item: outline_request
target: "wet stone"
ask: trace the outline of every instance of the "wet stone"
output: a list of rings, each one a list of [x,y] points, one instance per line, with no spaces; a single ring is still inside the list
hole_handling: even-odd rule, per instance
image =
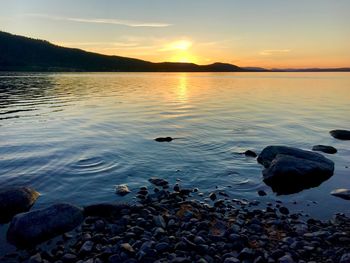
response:
[[[279,208],[279,212],[282,214],[287,215],[289,214],[289,209],[285,207],[283,207],[283,206]]]
[[[266,196],[267,195],[265,191],[261,190],[259,190],[258,193],[259,196]]]
[[[122,185],[117,185],[116,188],[116,194],[121,195],[119,196],[124,196],[130,193],[131,192],[126,184],[120,184]]]
[[[210,192],[209,197],[212,201],[216,200],[217,197],[215,193],[211,193]]]
[[[164,186],[168,185],[168,182],[166,180],[159,178],[152,177],[154,178],[150,178],[149,181],[151,183],[157,186]]]
[[[94,242],[90,241],[85,241],[85,242],[82,246],[79,252],[79,254],[86,254],[92,251],[94,244]]]
[[[253,158],[257,157],[257,155],[254,151],[250,150],[248,150],[244,152],[245,156],[249,157],[253,157]]]

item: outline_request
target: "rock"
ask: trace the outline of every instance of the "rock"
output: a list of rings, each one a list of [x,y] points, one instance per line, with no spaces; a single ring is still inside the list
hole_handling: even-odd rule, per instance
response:
[[[164,216],[158,215],[153,217],[155,225],[164,229],[166,228],[166,223],[163,217]]]
[[[293,263],[295,262],[290,255],[284,255],[284,256],[278,259],[278,263]]]
[[[83,245],[81,247],[79,251],[79,254],[84,255],[90,253],[92,251],[94,244],[92,241],[85,241]]]
[[[334,130],[330,131],[331,136],[337,139],[344,140],[350,140],[350,131],[348,130]]]
[[[68,253],[64,255],[63,256],[61,259],[63,262],[64,263],[71,263],[76,262],[77,258],[77,256],[73,254],[69,253]]]
[[[125,209],[129,209],[131,206],[129,204],[123,203],[97,203],[99,204],[95,204],[84,207],[84,215],[87,216],[109,217],[119,215],[122,210]]]
[[[155,141],[160,142],[170,142],[174,139],[171,137],[159,137],[155,139]]]
[[[149,181],[151,183],[157,186],[167,186],[168,184],[168,183],[166,180],[159,178],[152,177],[154,178],[150,178]]]
[[[40,253],[36,253],[36,254],[30,257],[27,263],[39,263],[43,262]]]
[[[30,247],[64,233],[70,231],[77,226],[84,220],[83,211],[81,208],[65,203],[59,203],[46,208],[32,211],[16,215],[12,220],[7,233],[7,240],[18,247]]]
[[[0,190],[0,223],[5,223],[11,220],[13,216],[19,213],[28,211],[33,205],[39,196],[39,193],[33,189],[28,187],[19,187],[15,188],[4,189]]]
[[[135,251],[132,246],[128,243],[122,243],[120,246],[123,250],[129,253],[135,253]]]
[[[254,258],[255,253],[254,250],[246,247],[247,248],[245,248],[239,253],[238,258],[241,260],[253,260]]]
[[[242,262],[238,259],[234,257],[229,257],[225,259],[224,262],[225,263],[238,263]]]
[[[259,196],[266,196],[267,195],[265,191],[261,190],[259,190],[258,193]]]
[[[248,150],[244,152],[245,156],[249,157],[253,157],[253,158],[257,157],[257,155],[254,151],[250,150]]]
[[[312,150],[315,151],[319,151],[330,154],[334,154],[337,153],[337,149],[331,146],[321,145],[316,145],[312,147]]]
[[[183,257],[178,257],[174,258],[171,262],[172,263],[191,263],[191,260],[187,259],[189,258]]]
[[[288,208],[282,206],[282,207],[279,208],[280,213],[286,215],[290,214],[289,213],[289,212]]]
[[[102,232],[105,228],[106,227],[106,223],[102,220],[97,220],[94,225],[94,229],[98,232]]]
[[[350,189],[335,189],[337,190],[333,190],[330,194],[334,196],[339,197],[346,200],[350,200]]]
[[[212,201],[216,200],[217,197],[215,193],[211,193],[210,192],[209,197]]]
[[[289,194],[298,192],[304,189],[318,186],[324,181],[328,179],[333,175],[334,167],[334,163],[322,155],[318,153],[285,146],[268,146],[259,154],[257,161],[265,167],[263,171],[264,182],[272,188],[272,190],[278,194]]]
[[[161,243],[157,243],[155,246],[155,250],[156,249],[158,253],[161,253],[168,250],[170,247],[170,245],[168,243],[164,242],[159,242]]]
[[[342,255],[340,260],[339,263],[350,263],[350,253],[346,253]]]
[[[122,185],[117,185],[116,188],[116,194],[121,195],[119,196],[124,196],[131,192],[126,184],[120,184]]]

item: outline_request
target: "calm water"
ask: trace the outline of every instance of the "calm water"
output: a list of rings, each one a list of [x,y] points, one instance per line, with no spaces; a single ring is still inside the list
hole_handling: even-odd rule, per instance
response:
[[[349,202],[329,195],[334,188],[350,188],[350,142],[333,140],[328,131],[337,128],[350,128],[350,73],[180,73],[42,74],[17,74],[3,73],[0,77],[0,186],[30,185],[42,193],[34,207],[38,208],[59,201],[66,201],[78,204],[116,200],[132,200],[132,194],[122,198],[114,194],[114,185],[125,183],[135,192],[140,186],[149,185],[147,180],[152,176],[162,177],[173,183],[180,178],[182,186],[195,186],[206,194],[217,187],[224,190],[233,198],[244,198],[268,201],[277,199],[290,203],[297,201],[298,205],[291,205],[296,211],[303,210],[317,217],[325,218],[338,211],[349,212]],[[238,154],[250,148],[258,152],[271,143],[310,149],[315,144],[331,145],[339,149],[337,154],[327,156],[336,163],[335,175],[319,187],[288,196],[275,196],[262,181],[261,168],[254,159]],[[153,139],[161,136],[171,136],[179,139],[169,143],[157,143]],[[259,189],[267,190],[268,196],[263,198],[256,196]]]

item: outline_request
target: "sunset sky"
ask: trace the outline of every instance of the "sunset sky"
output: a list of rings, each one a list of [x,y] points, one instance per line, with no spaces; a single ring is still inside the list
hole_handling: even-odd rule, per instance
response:
[[[271,68],[278,67],[288,68],[315,67],[350,67],[350,0],[295,0],[291,1],[275,0],[126,0],[121,1],[107,0],[0,0],[0,30],[8,32],[47,40],[56,44],[106,54],[133,57],[156,62],[167,61],[192,62],[202,64],[209,64],[217,61],[231,63],[241,66],[255,66]]]

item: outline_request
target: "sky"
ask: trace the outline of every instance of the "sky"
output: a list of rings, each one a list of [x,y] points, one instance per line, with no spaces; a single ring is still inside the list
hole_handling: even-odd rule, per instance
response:
[[[201,64],[208,64],[216,62],[226,62],[241,66],[274,68],[337,67],[350,67],[350,0],[344,0],[183,0],[0,0],[0,30],[20,35],[47,40],[56,44],[105,54],[132,57],[157,62],[169,61],[176,62],[191,62]]]

